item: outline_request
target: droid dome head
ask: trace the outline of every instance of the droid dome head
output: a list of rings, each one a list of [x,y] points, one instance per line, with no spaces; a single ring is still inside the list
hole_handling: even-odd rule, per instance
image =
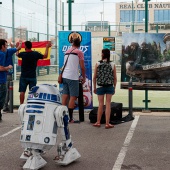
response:
[[[59,90],[58,90],[56,85],[45,84],[42,84],[32,87],[30,91],[29,92],[27,100],[28,103],[36,102],[39,103],[44,103],[59,104],[60,106],[61,102],[61,96]]]

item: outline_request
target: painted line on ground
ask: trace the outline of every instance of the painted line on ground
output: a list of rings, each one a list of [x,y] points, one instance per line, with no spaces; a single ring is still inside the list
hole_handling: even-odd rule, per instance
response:
[[[128,145],[129,146],[135,130],[137,124],[140,116],[135,116],[135,118],[132,123],[128,133],[124,142],[123,147],[122,147],[115,163],[112,169],[113,170],[121,170],[121,167],[123,163],[125,157],[128,149]]]
[[[21,128],[21,127],[22,126],[18,127],[4,134],[0,136],[0,138],[4,137],[16,131]]]

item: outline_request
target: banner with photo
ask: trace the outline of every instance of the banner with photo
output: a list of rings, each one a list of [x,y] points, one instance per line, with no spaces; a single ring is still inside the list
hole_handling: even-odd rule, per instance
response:
[[[59,69],[60,71],[63,66],[64,62],[64,55],[67,50],[72,47],[71,42],[71,40],[74,38],[79,37],[81,41],[81,43],[80,50],[84,53],[84,57],[86,73],[86,81],[83,85],[83,93],[84,105],[84,109],[92,109],[93,105],[92,100],[92,66],[91,47],[91,32],[82,31],[76,32],[78,31],[59,31]],[[60,89],[61,95],[63,90],[62,85],[63,84],[60,84]]]
[[[32,42],[32,51],[36,51],[42,54],[44,54],[46,49],[46,44],[50,41],[42,41],[40,42]],[[40,60],[38,60],[37,66],[45,66],[50,65],[50,60],[51,46],[49,49],[47,58]],[[22,43],[22,46],[20,51],[18,52],[24,52],[25,50],[25,45],[26,44]],[[22,63],[22,59],[20,58],[18,58],[18,64],[20,67]]]
[[[142,90],[170,90],[170,39],[170,35],[168,32],[167,34],[163,33],[123,33],[122,38],[122,58],[121,81],[121,88],[128,88],[128,83],[130,79],[131,78],[133,82],[133,89]]]

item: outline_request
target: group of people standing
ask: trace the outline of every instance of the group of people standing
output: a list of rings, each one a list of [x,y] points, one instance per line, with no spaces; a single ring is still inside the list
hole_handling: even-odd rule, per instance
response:
[[[28,85],[30,90],[37,82],[36,75],[36,69],[38,60],[41,59],[47,58],[48,54],[48,50],[51,45],[51,41],[46,45],[46,49],[44,55],[32,50],[32,44],[29,40],[25,42],[25,52],[19,52],[22,46],[22,42],[17,43],[16,48],[7,49],[8,45],[7,41],[3,39],[0,39],[0,120],[2,120],[2,115],[1,111],[5,106],[4,111],[8,111],[7,107],[8,99],[4,106],[6,96],[8,83],[12,80],[12,72],[8,72],[13,68],[12,57],[14,53],[20,58],[22,58],[21,73],[19,84],[20,100],[20,104],[24,104],[25,93]],[[100,61],[96,63],[94,71],[93,81],[93,85],[94,93],[98,95],[98,99],[99,103],[97,121],[93,126],[96,127],[101,127],[100,121],[103,113],[103,108],[105,102],[106,104],[106,123],[105,128],[107,129],[115,127],[109,123],[110,119],[111,105],[111,100],[113,95],[114,95],[117,82],[116,69],[115,64],[110,61],[110,49],[103,49],[102,52]],[[79,69],[80,67],[82,78],[82,85],[86,81],[84,60],[84,56],[83,51],[79,50],[80,42],[79,38],[75,38],[72,43],[72,47],[65,53],[64,58],[65,68],[62,75],[63,80],[63,84],[62,105],[68,106],[69,115],[70,119],[69,122],[72,123],[77,123],[73,118],[73,111],[75,106],[75,102],[79,94]],[[106,99],[104,103],[104,98]]]
[[[22,58],[21,73],[19,84],[20,100],[20,104],[24,103],[25,93],[28,85],[30,90],[34,85],[35,87],[37,82],[36,77],[36,73],[37,61],[40,59],[47,58],[48,54],[48,48],[51,47],[51,42],[50,42],[46,45],[46,49],[44,55],[39,53],[40,52],[32,51],[31,49],[33,44],[29,41],[25,41],[25,52],[19,52],[22,46],[22,42],[20,40],[20,42],[16,44],[16,48],[12,47],[8,49],[8,44],[6,40],[4,39],[0,39],[0,122],[2,119],[2,115],[1,110],[3,109],[4,112],[9,111],[8,105],[9,99],[9,93],[8,89],[9,85],[9,82],[12,81],[13,67],[13,54],[16,53],[16,55],[20,58]]]
[[[94,93],[98,95],[98,99],[99,103],[97,121],[93,126],[98,127],[102,126],[101,125],[100,123],[103,112],[103,109],[104,103],[106,103],[106,123],[105,128],[107,129],[112,128],[115,126],[111,124],[110,123],[111,101],[112,97],[115,92],[117,81],[116,68],[114,63],[110,61],[110,50],[108,49],[103,49],[102,52],[100,61],[96,63],[94,73],[93,79],[93,83]],[[80,66],[83,79],[82,83],[84,83],[86,78],[85,76],[84,55],[79,49],[80,45],[80,41],[79,38],[75,38],[72,43],[72,47],[67,51],[66,52],[64,58],[64,65],[67,61],[67,63],[63,72],[63,85],[62,104],[68,106],[69,113],[70,119],[70,123],[74,123],[78,122],[73,119],[73,111],[75,103],[75,101],[79,95],[79,76],[78,72]],[[106,97],[106,101],[104,102],[104,101],[105,96]]]

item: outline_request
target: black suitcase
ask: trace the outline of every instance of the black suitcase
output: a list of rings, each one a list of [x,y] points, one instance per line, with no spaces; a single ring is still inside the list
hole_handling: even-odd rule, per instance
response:
[[[97,115],[98,107],[94,107],[93,110],[90,111],[89,116],[90,123],[96,123],[97,119]],[[101,122],[99,123],[104,124],[105,122],[105,114],[103,113],[101,118]]]
[[[122,118],[122,109],[123,105],[124,104],[120,103],[111,102],[111,112],[110,119],[110,123],[115,124],[120,123],[120,122]],[[97,120],[97,113],[98,107],[94,107],[93,110],[90,111],[89,116],[90,123],[95,123]],[[104,105],[103,111],[104,111],[102,115],[101,122],[99,123],[104,124],[105,122],[105,107]]]

